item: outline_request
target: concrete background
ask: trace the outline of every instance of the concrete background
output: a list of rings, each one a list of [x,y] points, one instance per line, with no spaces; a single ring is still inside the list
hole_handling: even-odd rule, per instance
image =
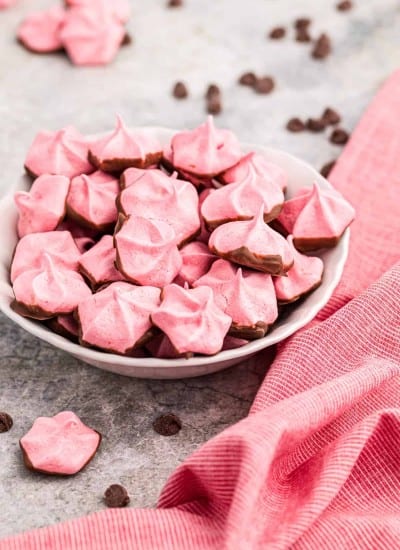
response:
[[[280,147],[314,164],[318,169],[341,152],[321,134],[290,134],[283,127],[290,116],[316,116],[329,104],[343,114],[343,126],[351,131],[380,84],[399,64],[399,42],[400,8],[397,0],[355,0],[355,10],[341,14],[334,9],[335,0],[313,0],[187,0],[184,8],[167,11],[164,0],[132,1],[133,14],[128,26],[136,43],[121,50],[115,62],[108,67],[86,69],[73,67],[63,55],[36,56],[27,52],[15,42],[15,29],[24,15],[53,2],[20,0],[18,6],[0,13],[0,130],[1,193],[6,191],[21,173],[24,155],[36,131],[44,128],[55,129],[71,123],[87,134],[112,128],[116,111],[131,125],[154,124],[180,128],[196,126],[205,119],[203,94],[209,82],[217,82],[224,91],[224,113],[217,118],[218,125],[230,127],[244,140]],[[186,381],[142,381],[109,374],[83,364],[33,338],[0,315],[0,409],[12,414],[15,424],[10,432],[0,435],[0,537],[100,510],[104,491],[110,483],[123,483],[131,495],[131,507],[154,506],[161,488],[172,470],[203,442],[246,415],[266,369],[266,359],[262,356],[219,374]],[[48,478],[28,472],[22,464],[17,442],[38,415],[52,415],[69,408],[105,436],[100,451],[84,472],[71,479]],[[312,16],[314,35],[326,30],[332,37],[335,53],[323,63],[310,59],[310,45],[295,43],[292,35],[280,42],[265,40],[266,32],[275,25],[289,25],[298,16]],[[249,70],[274,76],[278,86],[271,96],[258,96],[235,83],[242,72]],[[180,415],[184,427],[178,435],[167,439],[154,433],[151,424],[155,416],[168,410]],[[171,97],[171,87],[177,79],[184,79],[190,88],[191,98],[180,103]]]

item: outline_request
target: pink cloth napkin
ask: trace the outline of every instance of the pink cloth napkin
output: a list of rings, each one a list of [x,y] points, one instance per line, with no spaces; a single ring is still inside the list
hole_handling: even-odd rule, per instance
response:
[[[391,549],[400,547],[400,265],[395,265],[400,255],[400,75],[398,71],[384,86],[361,121],[330,179],[357,208],[357,218],[352,228],[350,255],[343,279],[331,300],[310,326],[284,343],[261,387],[249,416],[211,440],[186,460],[169,479],[161,495],[157,510],[107,510],[76,520],[0,541],[0,550],[85,549],[105,550],[188,549],[293,549],[298,550],[331,549]]]

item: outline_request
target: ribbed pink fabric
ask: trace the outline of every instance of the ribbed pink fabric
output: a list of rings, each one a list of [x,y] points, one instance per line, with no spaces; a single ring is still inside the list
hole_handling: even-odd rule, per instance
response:
[[[332,181],[357,208],[357,220],[353,223],[350,255],[342,282],[330,302],[310,327],[298,333],[282,346],[259,392],[249,416],[208,442],[175,471],[162,492],[157,510],[107,510],[77,520],[0,541],[0,550],[85,549],[101,550],[194,549],[274,550],[355,549],[390,550],[400,546],[400,265],[395,265],[400,256],[400,73],[396,73],[385,85],[362,120],[332,175]]]

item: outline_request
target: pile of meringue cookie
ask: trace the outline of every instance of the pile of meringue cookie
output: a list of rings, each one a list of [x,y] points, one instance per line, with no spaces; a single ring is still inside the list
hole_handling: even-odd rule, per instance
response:
[[[11,279],[15,296],[12,307],[22,315],[45,322],[50,329],[84,345],[108,352],[141,357],[151,356],[169,358],[198,354],[211,355],[246,344],[249,340],[263,337],[276,321],[285,304],[292,303],[316,288],[321,282],[324,267],[321,258],[308,254],[314,250],[335,246],[354,217],[354,209],[337,191],[320,189],[318,185],[300,190],[293,198],[285,201],[287,174],[258,153],[243,154],[239,141],[231,131],[216,128],[210,116],[204,124],[193,130],[176,133],[167,147],[158,142],[150,130],[129,130],[118,117],[115,131],[98,137],[84,137],[72,126],[56,132],[39,131],[30,148],[25,161],[26,171],[34,180],[29,192],[19,191],[14,195],[18,213],[18,241],[11,266]]]
[[[65,0],[65,7],[55,6],[45,11],[29,15],[21,24],[17,32],[17,38],[24,47],[35,53],[48,53],[65,50],[74,65],[101,65],[110,63],[114,58],[122,45],[130,40],[126,32],[125,25],[130,16],[130,9],[129,0]]]

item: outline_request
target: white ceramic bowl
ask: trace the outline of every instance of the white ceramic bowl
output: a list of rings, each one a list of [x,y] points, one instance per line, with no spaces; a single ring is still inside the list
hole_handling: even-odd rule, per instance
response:
[[[27,189],[28,181],[24,176],[18,183],[0,202],[0,309],[8,317],[31,334],[87,363],[102,369],[132,377],[163,379],[176,379],[203,375],[224,369],[248,358],[259,351],[285,339],[310,322],[330,298],[341,277],[348,252],[349,229],[347,229],[340,242],[334,249],[323,251],[320,255],[324,262],[325,268],[322,284],[287,315],[277,323],[265,337],[251,342],[237,349],[223,351],[212,357],[196,357],[189,359],[132,358],[105,353],[77,345],[49,330],[41,324],[20,316],[9,307],[14,295],[9,280],[9,269],[17,238],[16,231],[17,213],[13,200],[13,194],[16,189]],[[323,188],[329,188],[330,184],[308,164],[282,151],[250,144],[242,144],[244,152],[256,151],[283,168],[288,176],[288,196],[293,195],[299,188],[312,185],[315,181]],[[159,138],[166,145],[176,131],[169,129],[153,127],[145,130]]]

